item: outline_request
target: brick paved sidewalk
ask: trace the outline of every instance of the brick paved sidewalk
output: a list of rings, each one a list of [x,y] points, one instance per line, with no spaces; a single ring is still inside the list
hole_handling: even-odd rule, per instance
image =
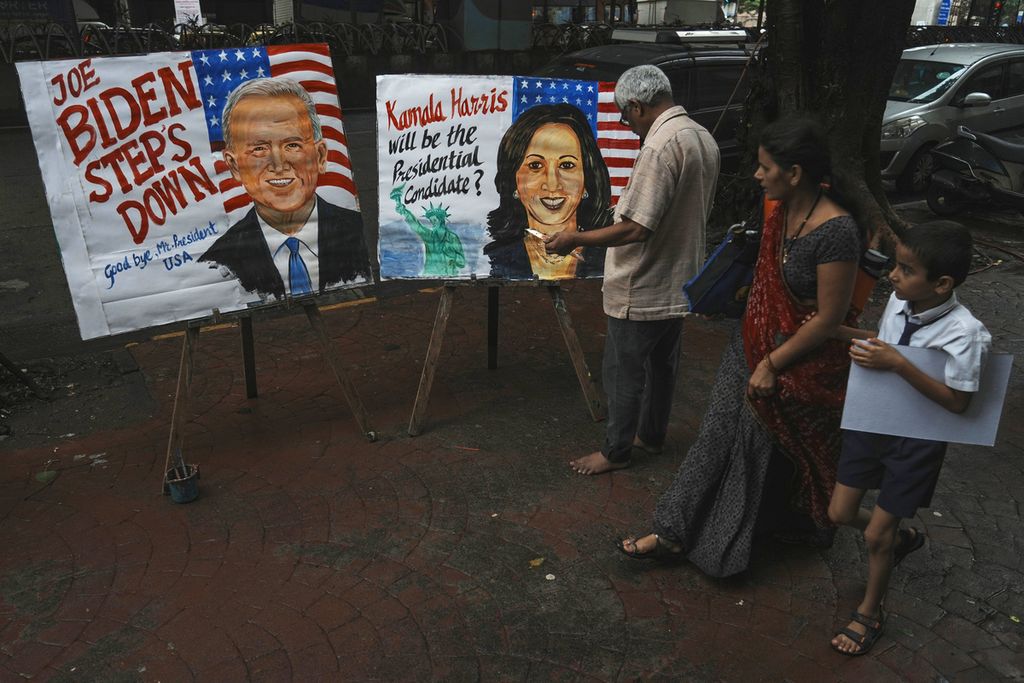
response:
[[[326,312],[325,319],[382,439],[369,444],[359,433],[301,315],[255,321],[260,398],[246,401],[236,331],[227,329],[201,334],[191,421],[186,429],[187,460],[202,464],[201,498],[181,506],[158,494],[181,338],[151,341],[130,348],[159,407],[151,419],[3,454],[0,486],[0,682],[28,678],[75,680],[610,680],[663,677],[685,680],[989,680],[1024,677],[1021,489],[1024,478],[1021,376],[1015,372],[997,448],[952,447],[934,504],[915,523],[928,531],[929,544],[902,564],[893,581],[886,634],[870,656],[848,660],[829,650],[828,639],[859,598],[865,576],[862,542],[844,529],[831,550],[768,547],[746,574],[727,581],[707,579],[687,565],[669,568],[630,562],[614,551],[613,539],[647,529],[656,496],[668,485],[697,427],[729,323],[689,320],[684,336],[684,357],[668,449],[612,476],[574,476],[566,462],[598,445],[603,426],[591,422],[543,289],[503,290],[499,370],[486,371],[485,290],[460,287],[422,437],[405,434],[438,295],[425,291]],[[992,329],[1000,350],[1023,353],[1019,264],[1004,264],[970,279],[962,297]],[[567,285],[568,300],[592,371],[599,375],[603,330],[598,283]],[[46,468],[59,473],[50,483],[35,477]]]

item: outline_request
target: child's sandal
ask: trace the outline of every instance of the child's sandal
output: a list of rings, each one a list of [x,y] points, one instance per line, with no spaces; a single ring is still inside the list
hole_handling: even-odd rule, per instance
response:
[[[871,618],[855,610],[850,615],[851,621],[857,622],[865,628],[865,633],[861,634],[847,627],[843,627],[836,632],[835,636],[844,635],[859,648],[854,651],[846,651],[833,644],[832,648],[841,654],[848,656],[861,656],[867,654],[882,635],[884,620],[884,614],[880,607],[878,619]]]
[[[899,566],[906,556],[915,551],[923,547],[925,540],[925,534],[913,526],[906,529],[899,529],[898,534],[898,540],[893,555],[893,567]]]

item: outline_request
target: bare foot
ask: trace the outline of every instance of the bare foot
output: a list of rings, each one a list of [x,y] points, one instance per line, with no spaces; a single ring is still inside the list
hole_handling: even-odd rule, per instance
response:
[[[619,469],[624,469],[630,465],[630,461],[616,462],[612,462],[605,457],[602,452],[598,451],[573,460],[569,463],[573,470],[580,474],[591,475],[599,474]]]

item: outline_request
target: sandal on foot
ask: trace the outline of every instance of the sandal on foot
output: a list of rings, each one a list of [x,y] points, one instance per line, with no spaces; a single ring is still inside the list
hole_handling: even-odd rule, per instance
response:
[[[884,614],[880,608],[877,620],[854,610],[850,616],[851,621],[858,623],[866,629],[864,634],[859,633],[848,627],[843,627],[836,632],[834,637],[841,635],[845,636],[859,648],[853,651],[844,651],[832,643],[832,648],[838,653],[848,656],[861,656],[867,654],[878,640],[882,634],[884,622]]]
[[[655,537],[656,543],[653,549],[646,552],[637,552],[637,543],[639,539],[635,537],[628,538],[623,541],[616,541],[616,546],[619,551],[631,559],[640,560],[647,560],[652,559],[664,561],[676,561],[682,558],[683,555],[681,547],[662,538],[657,534],[650,534]],[[634,550],[627,550],[627,545],[632,547]]]
[[[900,529],[898,533],[899,539],[894,551],[893,560],[893,567],[899,566],[906,556],[924,546],[925,538],[925,534],[914,527],[910,527],[906,529]]]

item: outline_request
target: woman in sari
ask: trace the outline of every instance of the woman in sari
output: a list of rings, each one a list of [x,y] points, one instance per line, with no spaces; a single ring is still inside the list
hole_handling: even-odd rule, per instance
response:
[[[832,338],[840,325],[854,322],[850,304],[860,256],[864,249],[862,232],[825,183],[830,171],[828,147],[822,127],[808,119],[790,119],[770,125],[763,131],[755,176],[769,199],[779,202],[766,218],[754,281],[743,320],[727,346],[698,436],[684,459],[674,481],[655,507],[653,534],[622,540],[618,548],[631,558],[687,558],[707,575],[728,576],[747,569],[756,528],[764,526],[766,496],[809,519],[818,529],[831,529],[827,513],[839,453],[840,415],[849,363],[845,344]],[[778,484],[766,484],[772,470],[787,468],[791,474]]]

